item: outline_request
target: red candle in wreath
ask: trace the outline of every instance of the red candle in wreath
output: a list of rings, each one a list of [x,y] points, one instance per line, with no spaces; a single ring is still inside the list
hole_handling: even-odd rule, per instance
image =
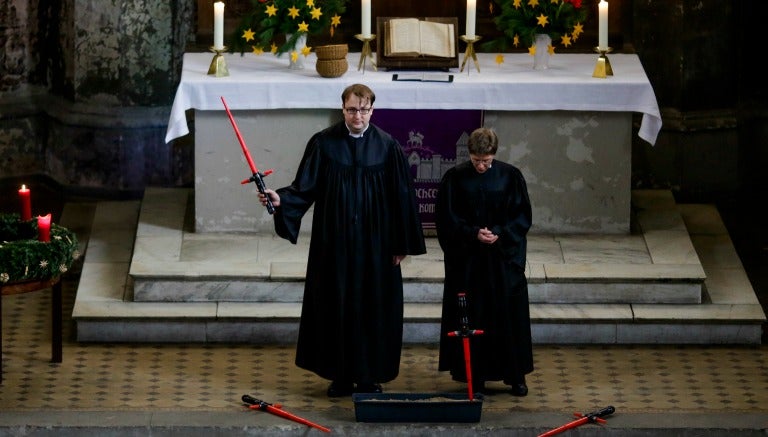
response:
[[[51,213],[44,216],[38,216],[38,231],[39,241],[44,242],[50,242]]]
[[[21,220],[24,221],[30,220],[32,218],[31,213],[31,205],[30,190],[25,186],[27,185],[22,185],[18,192],[19,194],[20,205],[21,213]]]

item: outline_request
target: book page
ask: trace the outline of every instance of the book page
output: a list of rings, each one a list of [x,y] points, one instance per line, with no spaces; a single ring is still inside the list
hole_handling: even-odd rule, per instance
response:
[[[455,57],[454,34],[453,24],[450,24],[426,21],[420,21],[420,42],[421,40],[420,53],[423,55],[443,57]]]
[[[402,19],[392,19],[387,22],[387,29],[388,33],[386,38],[385,51],[385,56],[418,56],[420,53],[420,23],[418,19],[414,18],[404,18]]]

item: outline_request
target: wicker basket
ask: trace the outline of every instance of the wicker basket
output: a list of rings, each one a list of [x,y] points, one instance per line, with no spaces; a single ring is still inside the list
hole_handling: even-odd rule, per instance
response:
[[[348,46],[345,44],[337,44],[333,45],[326,45],[314,47],[318,60],[333,60],[342,59],[346,58],[348,51]]]
[[[316,69],[319,75],[326,78],[333,78],[341,76],[348,70],[348,61],[344,58],[342,59],[322,60],[318,60],[316,64]]]

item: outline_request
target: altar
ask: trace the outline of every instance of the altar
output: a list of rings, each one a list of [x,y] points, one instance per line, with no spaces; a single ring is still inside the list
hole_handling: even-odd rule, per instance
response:
[[[240,184],[252,175],[220,98],[224,96],[259,171],[273,170],[265,180],[267,187],[278,188],[291,183],[309,136],[342,118],[340,95],[345,86],[358,82],[370,86],[377,95],[371,122],[376,124],[376,110],[418,110],[429,111],[480,110],[483,125],[496,129],[501,143],[496,157],[520,167],[526,179],[533,209],[533,233],[628,234],[630,222],[632,120],[635,113],[642,115],[637,136],[653,145],[661,128],[661,117],[653,90],[636,54],[614,54],[609,57],[615,76],[592,78],[597,54],[555,54],[547,70],[533,70],[530,55],[505,53],[502,64],[496,62],[496,54],[478,54],[480,74],[471,60],[463,72],[454,69],[452,82],[393,81],[393,71],[374,71],[369,60],[365,69],[357,71],[359,53],[348,54],[349,71],[339,78],[322,78],[316,73],[314,53],[306,58],[304,70],[290,70],[286,56],[225,54],[229,76],[215,77],[207,74],[212,53],[186,53],[184,59],[182,76],[173,104],[166,137],[167,142],[190,133],[189,120],[194,122],[195,166],[195,232],[273,232],[271,217],[257,200],[255,184]],[[401,122],[414,125],[412,132],[418,132],[419,120],[405,119]],[[308,217],[301,231],[308,232],[310,222]],[[456,148],[464,147],[458,137]]]

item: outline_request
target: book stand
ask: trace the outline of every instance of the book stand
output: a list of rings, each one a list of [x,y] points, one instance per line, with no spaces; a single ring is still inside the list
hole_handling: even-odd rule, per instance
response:
[[[438,70],[447,71],[451,68],[456,68],[459,66],[458,61],[458,49],[453,57],[421,56],[385,56],[385,47],[384,45],[390,36],[387,33],[387,22],[392,19],[400,18],[402,17],[377,17],[377,33],[380,37],[377,40],[377,66],[391,70],[397,69],[404,70]],[[453,24],[454,32],[454,47],[458,48],[458,38],[457,33],[458,25],[458,21],[457,17],[424,17],[419,19],[425,21],[429,21],[449,24]]]

